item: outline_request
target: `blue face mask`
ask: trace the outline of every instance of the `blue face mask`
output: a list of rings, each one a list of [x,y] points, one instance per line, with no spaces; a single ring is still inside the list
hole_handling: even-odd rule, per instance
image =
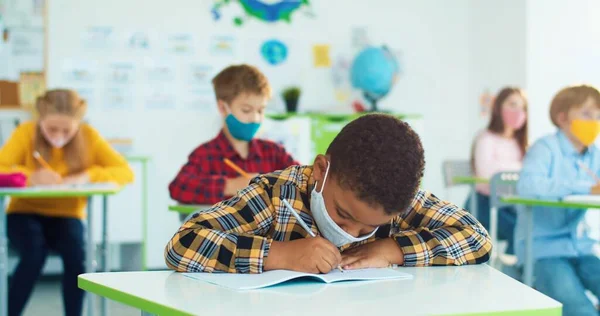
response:
[[[261,124],[255,122],[249,123],[245,123],[238,120],[234,115],[230,113],[226,116],[225,122],[227,126],[229,131],[233,137],[239,140],[246,141],[250,141],[254,136],[258,130]]]

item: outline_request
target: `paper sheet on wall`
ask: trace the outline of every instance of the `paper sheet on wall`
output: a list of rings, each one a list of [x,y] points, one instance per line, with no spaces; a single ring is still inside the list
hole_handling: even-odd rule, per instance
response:
[[[196,62],[192,62],[183,65],[182,69],[184,81],[183,85],[184,89],[179,95],[183,95],[182,101],[184,109],[189,109],[213,112],[216,107],[216,102],[211,81],[218,70],[213,66],[209,64]]]
[[[143,77],[145,81],[142,86],[142,95],[144,99],[144,106],[149,109],[166,109],[175,108],[177,100],[176,96],[177,86],[177,75],[175,66],[176,62],[167,58],[157,58],[155,59],[148,59],[144,60]]]
[[[213,56],[228,57],[232,57],[236,55],[237,51],[237,41],[234,36],[228,35],[220,35],[214,36],[210,39],[210,46],[209,48],[210,52]]]
[[[24,108],[33,112],[34,106],[38,97],[45,93],[46,87],[45,77],[43,72],[22,72],[19,79],[20,85],[19,84],[21,106]]]
[[[147,52],[156,45],[156,39],[151,36],[148,32],[139,30],[133,30],[135,31],[122,32],[124,47],[125,49],[136,53],[143,52]]]
[[[0,14],[4,15],[6,19],[5,23],[10,27],[44,27],[44,18],[43,14],[45,9],[45,0],[0,0]]]
[[[313,53],[314,67],[318,68],[325,67],[331,67],[330,48],[331,47],[327,44],[319,44],[313,46]]]
[[[63,61],[61,69],[62,73],[61,77],[61,82],[63,86],[67,86],[77,91],[80,96],[87,101],[89,107],[94,107],[97,105],[96,94],[96,86],[98,78],[98,72],[99,66],[97,60],[79,59],[68,59]]]
[[[85,50],[91,51],[95,51],[113,49],[116,43],[116,35],[113,27],[107,26],[90,26],[84,30],[81,34],[81,47]]]
[[[166,45],[166,51],[171,54],[182,55],[189,55],[193,54],[195,50],[193,34],[189,33],[185,33],[181,32],[182,33],[174,33],[168,34],[165,41]]]
[[[38,72],[44,70],[44,28],[14,28],[10,30],[11,54],[12,56],[11,61],[17,72],[29,72],[27,71]]]
[[[133,96],[135,88],[134,84],[135,82],[136,67],[132,62],[124,61],[109,62],[106,67],[104,99],[102,103],[104,107],[115,109],[132,108],[134,100]]]

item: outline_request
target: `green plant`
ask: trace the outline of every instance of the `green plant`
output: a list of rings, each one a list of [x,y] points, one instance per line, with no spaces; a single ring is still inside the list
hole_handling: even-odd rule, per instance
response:
[[[301,93],[301,89],[298,87],[291,87],[284,89],[281,94],[283,98],[286,102],[295,101],[293,100],[297,101],[299,98]]]

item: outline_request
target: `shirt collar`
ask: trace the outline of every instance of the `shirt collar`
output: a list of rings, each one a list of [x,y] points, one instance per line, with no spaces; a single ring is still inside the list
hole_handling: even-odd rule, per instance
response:
[[[232,146],[224,131],[222,129],[215,139],[215,141],[218,147],[222,152],[223,156],[226,158],[234,158],[238,157],[242,159],[239,154]],[[258,140],[254,138],[249,143],[249,154],[247,159],[262,158],[263,156],[263,151]]]
[[[583,156],[592,153],[596,150],[596,146],[593,144],[589,146],[581,153],[577,151],[575,147],[568,138],[562,130],[558,130],[557,135],[560,149],[563,153],[563,154],[571,156]]]

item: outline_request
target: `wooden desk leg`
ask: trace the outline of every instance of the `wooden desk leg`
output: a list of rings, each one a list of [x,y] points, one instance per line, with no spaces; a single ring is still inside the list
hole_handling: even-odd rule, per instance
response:
[[[6,221],[5,198],[0,196],[0,316],[8,316],[8,242],[7,240]]]

